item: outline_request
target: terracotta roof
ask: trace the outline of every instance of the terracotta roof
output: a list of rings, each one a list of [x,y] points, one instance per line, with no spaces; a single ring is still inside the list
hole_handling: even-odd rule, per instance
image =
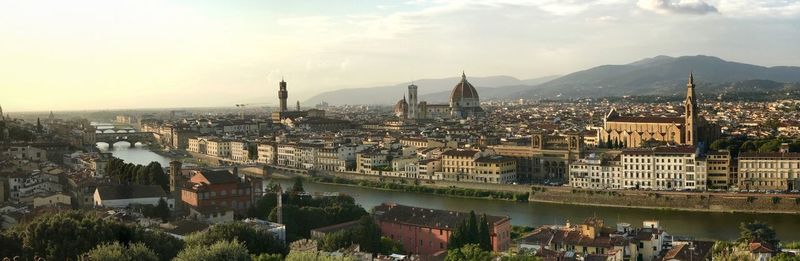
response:
[[[613,117],[607,120],[610,122],[620,122],[641,123],[668,123],[681,124],[685,124],[685,119],[682,117],[625,117],[619,116],[621,117]]]
[[[135,198],[147,198],[166,197],[167,195],[161,186],[155,185],[137,185],[123,185],[105,186],[97,187],[97,190],[102,200],[130,199]]]
[[[466,80],[466,76],[462,74],[462,79],[453,89],[450,96],[450,102],[459,102],[466,98],[479,99],[478,93],[474,87]]]
[[[239,182],[239,178],[235,176],[230,172],[226,170],[204,170],[199,172],[199,175],[201,175],[211,183],[209,184],[237,183]]]
[[[755,241],[757,242],[750,242],[748,246],[750,252],[753,253],[773,253],[775,252],[774,247],[770,244],[765,242],[761,242]]]
[[[787,159],[800,159],[800,153],[792,152],[785,153],[777,152],[743,152],[739,154],[739,159],[746,158],[766,158]]]
[[[473,150],[449,150],[442,153],[442,155],[458,157],[472,157],[476,154],[480,152],[479,151]]]

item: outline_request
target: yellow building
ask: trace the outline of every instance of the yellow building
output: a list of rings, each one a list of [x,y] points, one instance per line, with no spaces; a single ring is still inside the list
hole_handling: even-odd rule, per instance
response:
[[[747,190],[797,190],[800,182],[800,153],[782,152],[745,152],[739,154],[738,161],[738,184],[740,189]]]
[[[714,152],[710,152],[706,155],[707,169],[707,186],[711,189],[727,189],[731,186],[736,184],[736,177],[731,173],[732,158],[730,152],[726,150],[722,150]]]
[[[47,206],[53,206],[60,205],[64,206],[71,207],[71,198],[69,195],[62,193],[54,193],[52,194],[42,195],[38,196],[33,199],[33,204],[34,208],[37,208]]]

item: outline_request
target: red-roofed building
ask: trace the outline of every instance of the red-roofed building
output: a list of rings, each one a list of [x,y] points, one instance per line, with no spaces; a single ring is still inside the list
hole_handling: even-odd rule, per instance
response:
[[[261,193],[261,180],[247,177],[240,177],[226,170],[200,170],[198,171],[192,171],[192,176],[182,190],[182,199],[184,203],[193,208],[197,208],[215,206],[227,207],[232,209],[238,213],[243,213],[250,207],[254,205],[255,194]]]

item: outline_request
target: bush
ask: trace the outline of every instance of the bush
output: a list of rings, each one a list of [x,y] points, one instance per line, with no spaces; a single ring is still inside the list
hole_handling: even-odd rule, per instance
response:
[[[746,200],[747,200],[748,203],[753,203],[756,199],[756,198],[752,196],[748,196]]]
[[[210,245],[191,245],[181,251],[174,260],[177,261],[218,261],[222,260],[241,261],[248,261],[252,260],[250,255],[244,245],[235,240],[233,241],[222,241],[214,243]]]
[[[136,261],[140,260],[147,261],[155,261],[159,260],[158,256],[150,249],[141,243],[136,243],[130,244],[127,248],[118,242],[115,242],[110,244],[106,243],[99,245],[84,255],[93,261]]]
[[[771,200],[773,204],[777,204],[780,203],[781,199],[780,197],[775,196],[771,198]]]

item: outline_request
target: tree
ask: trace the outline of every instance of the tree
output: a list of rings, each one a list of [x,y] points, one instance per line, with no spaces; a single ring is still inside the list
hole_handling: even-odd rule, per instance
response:
[[[711,143],[710,148],[711,150],[716,151],[723,149],[726,149],[730,144],[726,138],[720,138]]]
[[[163,198],[161,198],[156,206],[145,205],[142,211],[143,215],[150,218],[160,218],[163,222],[167,222],[171,216],[169,207],[167,202]]]
[[[763,143],[758,149],[759,152],[774,152],[778,151],[782,142],[781,140],[774,140]]]
[[[609,148],[613,148],[614,144],[613,144],[611,139],[609,138],[610,139],[606,140],[606,146],[604,147]]]
[[[740,231],[740,235],[739,242],[746,243],[754,241],[763,241],[769,243],[773,245],[777,245],[778,239],[777,241],[775,230],[767,224],[763,222],[757,221],[750,222],[742,222],[739,227]]]
[[[118,242],[106,243],[99,245],[82,256],[88,257],[93,261],[137,261],[141,260],[146,261],[158,261],[159,259],[157,255],[150,249],[141,243],[135,243],[131,244],[126,247]]]
[[[304,192],[303,184],[303,180],[301,176],[300,178],[299,176],[294,178],[294,182],[292,188],[288,191],[291,192],[297,193],[301,192]]]
[[[782,252],[771,258],[770,261],[800,261],[800,257],[799,256],[790,254],[791,253]]]
[[[380,240],[381,244],[381,249],[380,253],[385,254],[390,254],[403,253],[403,244],[398,241],[392,240],[391,238],[385,237],[382,236]]]
[[[488,226],[487,216],[485,214],[483,215],[482,215],[479,224],[480,222],[478,229],[478,242],[480,247],[484,250],[491,251],[492,249],[491,233]]]
[[[322,253],[318,251],[291,251],[286,257],[286,261],[355,261],[356,259],[346,256],[341,256],[337,257],[328,255],[329,254]]]
[[[756,151],[758,147],[756,145],[753,141],[748,140],[741,145],[739,149],[740,152],[751,152]]]
[[[0,232],[0,248],[0,258],[7,257],[11,258],[15,256],[20,256],[23,254],[21,240],[16,233],[12,233],[11,231],[5,231],[4,233]]]
[[[254,254],[271,253],[284,253],[285,249],[277,240],[271,232],[264,230],[257,230],[241,222],[232,222],[230,223],[220,224],[210,227],[207,231],[194,233],[190,235],[185,239],[188,246],[207,246],[219,242],[236,240],[244,245],[250,253]]]
[[[491,239],[488,223],[486,220],[485,215],[479,222],[476,217],[474,211],[471,211],[466,220],[465,220],[458,225],[451,235],[448,241],[448,249],[458,249],[468,244],[475,244],[485,250],[490,251],[492,250]]]
[[[381,232],[380,228],[374,221],[372,217],[368,215],[363,215],[359,220],[357,228],[354,232],[354,242],[359,244],[360,248],[366,252],[371,252],[373,253],[381,251],[382,248],[381,243]]]
[[[184,241],[176,238],[164,232],[156,230],[147,230],[140,227],[136,227],[132,237],[131,242],[135,242],[142,243],[157,254],[160,261],[168,261],[173,259],[184,246]]]
[[[460,248],[448,250],[447,255],[445,258],[445,261],[480,261],[491,260],[492,256],[490,252],[481,249],[479,245],[475,244],[467,244]]]
[[[62,260],[74,258],[102,243],[107,242],[117,241],[121,235],[125,234],[126,228],[121,225],[105,221],[95,216],[91,216],[75,211],[71,211],[47,215],[43,215],[38,217],[24,227],[21,235],[24,248],[34,255],[44,256],[49,260]]]
[[[43,133],[43,127],[40,121],[40,118],[37,117],[37,121],[36,130],[38,134],[39,132],[39,134]]]
[[[280,254],[261,254],[257,255],[251,255],[252,260],[255,261],[280,261],[284,260],[282,255]]]
[[[210,245],[190,245],[181,251],[174,260],[177,261],[229,261],[227,260],[236,261],[248,261],[252,260],[250,255],[248,252],[246,246],[235,240],[233,241],[222,241],[216,242]]]

